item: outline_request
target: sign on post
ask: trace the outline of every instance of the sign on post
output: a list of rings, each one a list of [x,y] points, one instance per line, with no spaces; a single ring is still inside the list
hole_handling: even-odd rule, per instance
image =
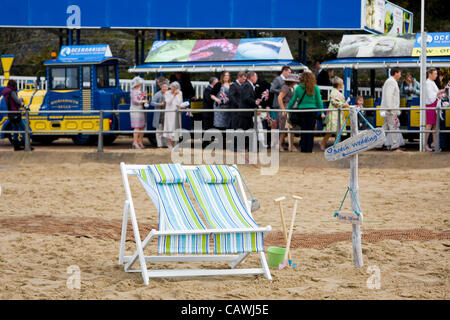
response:
[[[329,161],[334,161],[339,160],[380,146],[384,143],[386,138],[385,133],[383,128],[377,128],[373,130],[366,130],[344,141],[337,144],[326,149],[325,154],[325,158]]]
[[[349,211],[343,211],[337,213],[336,217],[339,222],[343,222],[347,223],[354,224],[362,225],[363,220],[363,216],[361,212],[358,216],[356,213]]]

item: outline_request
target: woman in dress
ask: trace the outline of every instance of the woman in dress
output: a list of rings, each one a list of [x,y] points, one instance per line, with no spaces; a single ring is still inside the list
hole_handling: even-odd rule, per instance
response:
[[[426,110],[426,130],[435,130],[437,117],[436,108],[439,96],[444,93],[445,89],[439,90],[438,86],[436,85],[435,81],[438,76],[438,72],[436,68],[432,68],[427,71],[427,79],[425,85],[425,100],[426,108],[431,108]],[[428,131],[425,135],[425,147],[426,151],[432,151],[435,146],[435,132],[433,132],[432,137],[432,141],[431,148],[429,147],[428,142],[429,137],[430,133]]]
[[[343,80],[339,77],[335,77],[331,80],[333,88],[330,93],[330,99],[327,114],[326,112],[325,121],[326,122],[325,129],[327,131],[331,131],[335,132],[339,129],[340,131],[345,124],[345,120],[343,108],[350,106],[346,103],[344,95],[340,91],[344,86]],[[321,144],[321,150],[325,150],[327,141],[331,137],[333,133],[327,133],[323,138]],[[338,126],[339,113],[337,110],[341,109],[340,116],[340,128]],[[346,133],[341,134],[345,135]]]
[[[286,110],[287,107],[294,94],[294,86],[299,83],[299,75],[290,73],[286,78],[283,85],[277,98],[278,100],[278,104],[282,110]],[[286,130],[286,123],[287,115],[283,112],[278,115],[279,130]],[[289,134],[289,152],[298,151],[293,144],[293,134]],[[285,151],[283,144],[286,133],[281,133],[280,136],[279,143],[278,147],[280,151]]]
[[[143,79],[139,77],[132,78],[132,89],[130,93],[130,118],[131,126],[134,130],[132,148],[135,149],[144,149],[143,138],[144,134],[139,132],[145,130],[146,120],[146,113],[138,111],[142,111],[144,109],[143,104],[149,102],[146,98],[146,94],[141,91],[141,88],[143,83]]]
[[[164,118],[164,132],[163,136],[168,140],[168,147],[173,149],[175,136],[175,131],[179,126],[177,119],[177,115],[175,111],[179,108],[183,101],[183,97],[180,89],[180,85],[176,80],[169,85],[170,90],[165,93],[165,107],[166,111],[174,111],[172,112],[166,112]]]
[[[220,89],[217,95],[211,95],[211,98],[215,101],[214,105],[214,109],[225,109],[229,108],[229,91],[231,83],[231,79],[229,71],[223,71],[220,81]],[[231,124],[231,113],[227,112],[214,112],[214,126],[216,129],[223,130],[230,128]],[[213,88],[213,93],[215,93],[214,90]]]

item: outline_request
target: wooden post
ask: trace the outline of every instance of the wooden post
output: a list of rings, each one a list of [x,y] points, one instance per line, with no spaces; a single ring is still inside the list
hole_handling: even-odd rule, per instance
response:
[[[358,173],[358,153],[350,157],[350,186],[353,191],[351,195],[351,202],[352,210],[359,212],[358,206],[356,200],[359,204],[359,196]],[[353,258],[355,267],[363,267],[363,261],[361,243],[361,226],[358,224],[352,224],[352,236]],[[357,111],[354,107],[350,109],[351,127],[351,132],[352,136],[358,135],[358,116]]]

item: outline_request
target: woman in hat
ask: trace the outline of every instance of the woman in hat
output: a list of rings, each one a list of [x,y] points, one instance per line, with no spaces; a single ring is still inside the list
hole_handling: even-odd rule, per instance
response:
[[[294,94],[294,86],[299,83],[299,75],[291,73],[287,77],[284,81],[284,83],[278,96],[278,103],[281,109],[285,110],[287,107]],[[286,124],[287,116],[285,112],[283,112],[278,114],[279,130],[286,130]],[[285,151],[283,144],[286,133],[281,133],[279,141],[279,147],[278,145],[280,151]],[[298,151],[293,144],[293,136],[291,133],[289,136],[289,151]]]
[[[134,77],[131,84],[132,88],[130,95],[130,113],[130,118],[131,126],[134,130],[133,136],[133,140],[132,149],[144,149],[143,140],[144,134],[139,132],[145,130],[146,118],[146,114],[143,112],[138,112],[144,109],[143,104],[149,102],[146,98],[146,94],[141,91],[141,87],[143,83],[143,79],[139,77]]]
[[[169,148],[173,148],[174,145],[175,133],[174,131],[179,127],[176,111],[181,105],[183,101],[183,97],[180,89],[180,85],[176,80],[169,85],[170,90],[165,93],[165,100],[166,104],[165,107],[166,111],[174,111],[172,112],[166,112],[164,118],[164,131],[163,136],[167,139]]]

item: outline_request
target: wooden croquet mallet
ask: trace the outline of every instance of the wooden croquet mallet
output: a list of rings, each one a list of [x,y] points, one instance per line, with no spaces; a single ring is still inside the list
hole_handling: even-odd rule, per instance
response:
[[[285,243],[287,246],[287,241],[288,235],[287,233],[285,221],[283,208],[281,202],[285,200],[287,198],[283,196],[284,197],[280,197],[274,200],[277,204],[278,203],[280,209],[280,213],[281,221]],[[289,252],[289,260],[291,260],[291,256]]]
[[[297,204],[298,200],[304,199],[301,197],[293,195],[293,197],[295,200],[294,204],[293,213],[291,221],[290,231],[289,232],[289,236],[287,240],[287,243],[285,255],[283,263],[279,265],[279,270],[281,270],[287,266],[288,262],[288,258],[291,240],[292,239],[293,231],[295,220],[297,208]]]

